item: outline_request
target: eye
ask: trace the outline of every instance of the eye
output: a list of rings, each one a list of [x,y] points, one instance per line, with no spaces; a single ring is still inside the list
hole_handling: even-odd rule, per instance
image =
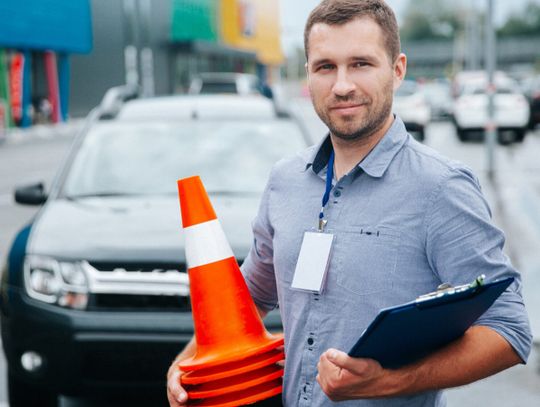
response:
[[[317,67],[318,72],[320,70],[332,70],[334,67],[334,65],[330,64],[324,64]]]
[[[367,62],[365,61],[357,61],[353,63],[353,67],[356,68],[360,68],[371,65]]]

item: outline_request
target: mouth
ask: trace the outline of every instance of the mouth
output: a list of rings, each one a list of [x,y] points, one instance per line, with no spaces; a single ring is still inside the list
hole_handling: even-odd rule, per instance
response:
[[[346,115],[355,113],[358,109],[359,109],[366,105],[362,103],[358,104],[345,104],[332,106],[329,110],[334,111],[340,114]]]

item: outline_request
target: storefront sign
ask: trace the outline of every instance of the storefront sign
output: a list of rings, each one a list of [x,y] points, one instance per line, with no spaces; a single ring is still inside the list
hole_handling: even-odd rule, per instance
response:
[[[203,40],[213,42],[217,42],[217,35],[218,31],[216,26],[218,9],[216,0],[173,0],[172,9],[172,26],[171,38],[175,41],[180,41]]]
[[[221,36],[224,44],[231,47],[253,52],[256,52],[258,61],[263,64],[276,65],[281,64],[284,59],[283,53],[281,48],[279,16],[279,2],[275,0],[220,0],[220,18]]]
[[[244,0],[239,0],[238,7],[238,17],[238,23],[240,30],[243,35],[247,37],[251,37],[255,34],[257,18],[256,13],[256,7],[254,3]]]
[[[19,121],[22,119],[23,91],[24,55],[21,53],[17,53],[12,56],[9,75],[10,79],[9,82],[9,86],[11,106],[12,116],[15,121]]]
[[[23,1],[2,1],[0,7],[0,48],[53,50],[71,53],[89,53],[92,48],[92,27],[90,5],[89,0],[25,0]]]

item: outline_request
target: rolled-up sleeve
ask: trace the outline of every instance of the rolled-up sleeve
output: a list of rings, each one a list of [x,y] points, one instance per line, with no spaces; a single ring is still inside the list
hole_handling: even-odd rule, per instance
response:
[[[492,224],[490,209],[481,192],[479,184],[474,175],[466,168],[450,169],[432,194],[429,210],[425,214],[426,240],[426,251],[431,268],[439,277],[441,281],[456,285],[472,282],[478,275],[485,274],[487,282],[507,277],[514,277],[515,281],[475,323],[492,328],[506,339],[525,363],[530,353],[532,338],[529,322],[522,296],[521,277],[503,251],[505,240],[504,233]]]
[[[270,223],[268,214],[270,201],[272,174],[262,196],[257,216],[252,223],[253,237],[253,242],[250,251],[241,268],[243,274],[252,297],[257,306],[265,311],[269,311],[275,308],[278,302],[274,270],[273,255],[273,229]]]

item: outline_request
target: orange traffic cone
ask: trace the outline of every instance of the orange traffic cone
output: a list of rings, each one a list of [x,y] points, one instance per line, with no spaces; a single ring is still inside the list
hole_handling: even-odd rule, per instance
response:
[[[180,363],[179,368],[186,372],[182,377],[182,382],[194,404],[199,406],[235,406],[251,403],[281,394],[283,369],[274,363],[284,358],[283,351],[278,349],[283,343],[283,335],[272,335],[267,332],[258,313],[230,247],[200,179],[196,176],[177,181],[186,246],[186,257],[190,282],[191,299],[197,345],[196,355]]]

